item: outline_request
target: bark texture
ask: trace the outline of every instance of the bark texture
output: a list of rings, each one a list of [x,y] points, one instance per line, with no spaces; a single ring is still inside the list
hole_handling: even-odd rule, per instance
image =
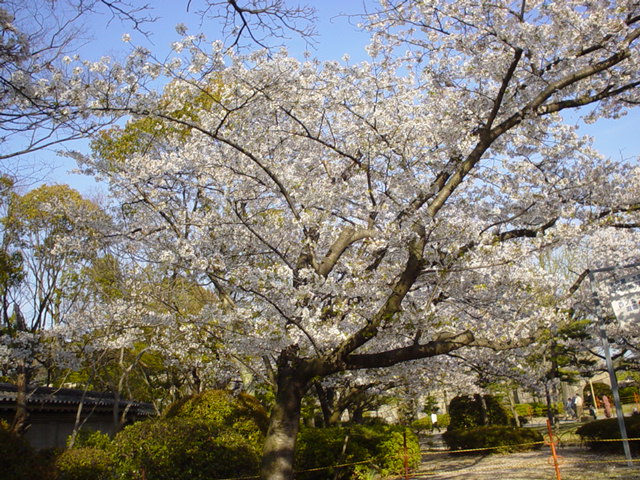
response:
[[[302,398],[308,387],[308,383],[301,374],[286,366],[279,368],[278,377],[277,392],[274,406],[272,410],[263,452],[261,472],[261,480],[294,480],[294,458],[296,441],[299,428],[301,405]]]

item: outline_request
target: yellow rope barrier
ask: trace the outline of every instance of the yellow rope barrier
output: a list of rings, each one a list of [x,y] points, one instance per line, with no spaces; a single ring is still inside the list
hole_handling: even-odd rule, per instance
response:
[[[539,442],[533,442],[511,445],[502,445],[498,446],[469,449],[447,450],[421,450],[421,456],[440,455],[452,455],[462,453],[467,453],[518,447],[529,447],[537,445],[544,445],[550,443],[549,439]],[[474,472],[483,473],[494,471],[517,470],[535,467],[549,467],[548,461],[542,462],[523,462],[506,466],[478,467],[476,466],[472,467]],[[340,468],[371,463],[371,459],[362,461],[346,463],[295,471],[296,474],[303,473],[314,472],[336,468]],[[627,459],[611,459],[607,460],[581,460],[580,465],[614,464],[628,462]],[[453,473],[446,470],[418,470],[411,473],[409,477],[443,475],[449,473]],[[563,448],[574,446],[579,447],[583,446],[585,442],[622,442],[622,439],[601,439],[599,440],[589,440],[579,443],[563,443]],[[259,479],[259,476],[246,476],[221,479],[216,480],[252,480]],[[640,441],[640,438],[629,438],[628,441]],[[640,458],[630,460],[633,462],[640,463]],[[556,438],[555,443],[559,443]]]
[[[490,450],[495,450],[505,448],[521,447],[528,446],[539,445],[543,445],[546,443],[543,441],[541,442],[534,442],[519,444],[499,445],[501,446],[486,447],[470,449],[443,450],[437,451],[421,451],[421,455],[436,455],[444,453],[450,454],[474,452]]]
[[[295,471],[295,474],[312,472],[326,470],[334,468],[341,468],[349,466],[353,466],[363,464],[371,463],[371,460],[366,460],[364,461],[346,463],[328,466],[323,467],[319,467],[308,469]],[[237,477],[218,479],[214,480],[250,480],[259,479],[259,476],[248,476],[244,477]]]
[[[364,461],[354,462],[335,465],[323,467],[318,467],[310,469],[300,470],[295,471],[295,473],[305,473],[309,472],[320,471],[335,468],[343,468],[343,467],[359,465],[364,464],[371,463],[371,460],[366,460]]]

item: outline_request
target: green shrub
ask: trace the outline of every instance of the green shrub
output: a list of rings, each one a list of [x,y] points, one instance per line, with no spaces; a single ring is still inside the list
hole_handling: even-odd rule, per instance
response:
[[[100,431],[86,430],[80,430],[76,435],[74,442],[74,448],[90,447],[105,450],[107,450],[111,442],[109,435]],[[71,439],[71,435],[67,440],[67,447],[69,444]]]
[[[451,450],[484,449],[491,449],[488,453],[503,453],[521,451],[536,449],[541,447],[543,439],[542,435],[536,430],[528,428],[518,428],[500,425],[490,425],[467,429],[448,430],[443,435],[443,439]],[[487,454],[487,450],[482,450],[479,453]]]
[[[477,394],[473,396],[459,396],[452,399],[449,406],[449,421],[448,430],[456,430],[475,427],[484,425],[483,411],[484,407],[482,402],[483,398],[486,406],[486,413],[489,425],[509,425],[509,417],[506,410],[500,403],[496,396],[488,395],[481,396]]]
[[[219,428],[211,422],[200,420],[175,417],[139,422],[124,429],[117,434],[112,444],[112,451],[117,473],[122,479],[145,478],[149,480],[205,480],[253,475],[259,471],[261,447],[241,433],[228,428]]]
[[[109,480],[113,474],[113,464],[110,456],[105,450],[94,447],[83,447],[70,449],[63,452],[58,456],[55,462],[55,466],[57,471],[57,480]]]
[[[623,452],[623,447],[622,442],[608,441],[621,439],[617,417],[608,419],[597,420],[585,424],[579,427],[576,432],[587,445],[593,450],[613,452]],[[631,416],[624,419],[628,438],[640,438],[640,416]],[[629,444],[632,451],[638,455],[640,452],[640,441],[631,441]]]
[[[426,416],[411,423],[411,427],[415,432],[420,433],[431,432],[433,428],[430,416]],[[448,414],[438,414],[438,427],[441,429],[445,429],[448,427],[450,418]]]
[[[182,400],[172,405],[161,418],[131,425],[119,433],[112,442],[111,450],[115,461],[117,474],[125,479],[143,477],[149,480],[198,480],[255,475],[259,470],[260,460],[268,419],[264,409],[254,397],[242,394],[237,396],[223,390],[211,390]]]
[[[631,385],[632,386],[627,386],[619,388],[619,395],[622,403],[635,403],[635,398],[634,394],[638,395],[639,391],[637,386]]]
[[[256,398],[246,394],[234,395],[228,391],[220,390],[210,390],[182,400],[172,405],[164,415],[166,419],[177,418],[197,419],[205,422],[212,427],[220,429],[231,429],[246,436],[252,442],[262,444],[268,425],[268,414]]]
[[[366,415],[362,417],[361,422],[358,422],[358,424],[366,425],[381,426],[386,426],[390,425],[388,421],[385,419],[381,417],[370,415]]]
[[[432,423],[430,417],[426,416],[416,420],[411,423],[411,427],[414,432],[421,433],[431,431]]]
[[[450,423],[450,416],[447,412],[447,414],[438,414],[438,424],[441,428],[446,429],[449,427]]]
[[[2,462],[1,469],[1,478],[4,480],[45,480],[52,477],[52,472],[50,455],[46,452],[36,452],[23,437],[13,434],[5,422],[0,421],[0,457]]]
[[[546,417],[548,408],[546,404],[537,402],[530,402],[532,403],[516,404],[515,408],[519,416],[530,417],[528,416],[541,417]],[[564,408],[561,403],[556,404],[552,404],[552,409],[555,409],[556,412],[563,412]]]
[[[300,480],[322,480],[329,478],[347,479],[362,476],[374,470],[381,476],[400,474],[404,467],[403,446],[404,442],[403,433],[406,430],[402,427],[382,425],[354,425],[350,427],[303,428],[298,435],[295,468],[299,473],[295,477]],[[420,454],[418,441],[415,435],[407,430],[407,445],[409,466],[415,468],[420,464]],[[364,463],[336,469],[326,467],[355,462],[364,462]],[[349,437],[346,448],[342,454],[347,433]],[[315,468],[322,469],[314,472],[303,472]]]

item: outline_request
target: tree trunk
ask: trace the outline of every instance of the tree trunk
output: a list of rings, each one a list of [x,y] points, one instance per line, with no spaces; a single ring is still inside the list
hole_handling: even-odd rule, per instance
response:
[[[327,423],[328,427],[339,425],[342,417],[343,411],[338,409],[335,409],[331,414]]]
[[[555,414],[552,400],[551,395],[548,384],[549,383],[545,382],[545,394],[547,406],[547,417],[551,425],[555,425]]]
[[[329,397],[329,392],[325,389],[323,387],[319,381],[315,381],[314,384],[319,402],[322,414],[323,422],[323,427],[327,427],[331,425],[331,411]]]
[[[477,401],[479,402],[481,409],[482,421],[482,425],[485,426],[489,425],[490,421],[489,416],[487,404],[485,395],[481,394],[476,394],[475,396]]]
[[[515,426],[519,428],[521,427],[520,418],[516,408],[516,402],[515,402],[513,394],[513,390],[509,390],[508,395],[509,402],[512,413],[514,417]]]
[[[308,386],[306,381],[300,378],[293,371],[278,371],[278,387],[274,406],[272,410],[263,452],[261,475],[261,480],[292,480],[294,476],[293,466],[296,440],[299,429],[302,398]]]
[[[13,421],[11,427],[12,432],[18,435],[24,435],[29,425],[29,415],[27,405],[27,391],[29,379],[29,371],[23,359],[18,362],[18,372],[16,382],[17,391],[16,396],[16,409]]]
[[[363,424],[364,422],[364,406],[359,406],[353,408],[350,413],[351,413],[351,421],[355,424]]]
[[[117,433],[120,429],[120,408],[119,410],[120,404],[120,394],[117,390],[112,394],[114,394],[112,410],[112,418],[113,428],[114,433]]]
[[[76,410],[76,414],[75,418],[74,425],[71,436],[69,437],[68,446],[70,449],[74,447],[76,438],[78,433],[85,422],[81,421],[81,417],[88,388],[88,382],[84,388],[80,402]]]

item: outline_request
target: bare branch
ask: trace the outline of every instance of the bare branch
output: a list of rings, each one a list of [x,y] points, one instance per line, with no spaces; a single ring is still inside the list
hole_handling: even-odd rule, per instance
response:
[[[253,44],[268,50],[282,46],[282,44],[270,44],[273,40],[282,42],[288,39],[290,34],[300,37],[310,43],[316,32],[315,28],[316,14],[315,8],[309,5],[301,5],[288,6],[286,0],[203,0],[204,6],[197,12],[206,17],[222,20],[224,25],[223,30],[229,48],[241,49]],[[189,7],[194,3],[190,0]]]

